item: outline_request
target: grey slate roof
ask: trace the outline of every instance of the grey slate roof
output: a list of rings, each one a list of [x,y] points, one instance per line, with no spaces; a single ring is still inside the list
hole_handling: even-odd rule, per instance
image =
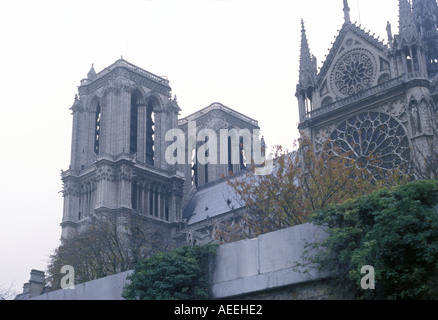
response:
[[[184,118],[178,120],[178,125],[181,126],[188,123],[190,121],[194,121],[206,115],[210,112],[214,110],[219,110],[240,119],[245,122],[249,124],[255,128],[259,128],[258,121],[251,118],[222,104],[217,102],[216,102]]]
[[[192,225],[199,222],[204,221],[208,218],[213,218],[229,212],[243,208],[243,202],[232,186],[225,180],[218,180],[218,181],[205,185],[199,188],[184,210],[183,214],[183,218],[187,220],[188,225]],[[241,171],[238,175],[231,179],[247,179],[247,171]],[[294,151],[287,154],[289,161],[293,161],[298,154]],[[273,170],[271,174],[275,174],[279,170],[274,160]]]
[[[183,213],[183,217],[188,220],[188,225],[190,225],[206,220],[207,216],[211,218],[224,214],[242,207],[239,195],[235,191],[225,180],[220,180],[212,184],[201,187],[187,205]]]

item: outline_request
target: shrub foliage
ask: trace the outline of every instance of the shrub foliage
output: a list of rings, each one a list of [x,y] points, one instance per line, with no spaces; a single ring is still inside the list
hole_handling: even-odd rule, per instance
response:
[[[122,296],[126,299],[133,300],[201,300],[210,298],[209,268],[212,258],[216,251],[216,245],[204,245],[202,246],[186,246],[167,252],[162,252],[155,254],[150,257],[140,261],[136,266],[133,273],[129,277],[130,283],[126,286]]]
[[[329,238],[312,246],[322,249],[315,256],[307,255],[308,265],[315,265],[329,273],[336,279],[337,289],[348,298],[373,299],[438,299],[436,278],[438,267],[438,215],[436,209],[438,202],[438,181],[416,181],[390,189],[385,188],[374,192],[370,195],[347,201],[339,205],[330,205],[312,215],[311,220],[314,224],[327,228]],[[375,270],[375,290],[362,290],[361,285],[362,276],[361,268],[366,265],[372,266]]]

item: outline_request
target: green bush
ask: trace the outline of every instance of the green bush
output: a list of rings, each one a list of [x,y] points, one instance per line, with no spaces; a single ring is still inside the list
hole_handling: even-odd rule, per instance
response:
[[[370,195],[351,200],[339,205],[332,205],[315,213],[310,220],[315,224],[327,228],[329,236],[326,240],[314,246],[323,250],[309,260],[311,265],[315,264],[332,275],[344,297],[364,299],[438,299],[436,284],[432,281],[438,274],[438,215],[435,208],[438,203],[438,181],[415,181],[408,184],[389,189],[381,189]],[[375,270],[375,290],[362,290],[361,285],[361,267],[370,264]]]
[[[216,245],[205,245],[203,246],[185,246],[169,252],[161,252],[139,262],[136,266],[133,272],[129,277],[130,283],[126,286],[122,295],[124,299],[135,300],[200,300],[210,298],[210,285],[208,279],[208,271],[211,260],[216,251]]]

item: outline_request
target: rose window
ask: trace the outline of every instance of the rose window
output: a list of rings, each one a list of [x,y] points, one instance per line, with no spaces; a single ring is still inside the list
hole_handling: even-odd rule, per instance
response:
[[[342,152],[349,152],[351,159],[355,160],[357,166],[367,169],[377,179],[383,174],[393,168],[398,168],[409,163],[411,157],[410,152],[409,140],[403,126],[395,119],[384,113],[372,112],[368,112],[353,116],[342,122],[332,133],[330,137],[332,143],[339,147]],[[372,161],[369,161],[371,155]]]
[[[369,55],[361,51],[354,51],[349,53],[336,64],[334,71],[334,83],[337,90],[344,95],[352,95],[370,87],[373,81],[374,74],[373,61]]]

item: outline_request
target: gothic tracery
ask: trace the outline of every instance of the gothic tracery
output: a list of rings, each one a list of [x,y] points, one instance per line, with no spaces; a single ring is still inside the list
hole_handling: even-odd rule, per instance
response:
[[[394,118],[384,113],[376,112],[372,111],[358,114],[351,117],[341,122],[331,134],[331,143],[335,144],[343,152],[349,152],[352,159],[356,160],[356,164],[365,168],[376,177],[393,168],[396,168],[409,163],[411,156],[409,140],[404,126]],[[368,161],[371,156],[372,161]]]
[[[374,75],[374,64],[370,55],[363,50],[354,50],[346,54],[343,58],[339,60],[335,67],[333,72],[334,84],[338,92],[344,95],[350,95],[355,94],[371,86]]]

